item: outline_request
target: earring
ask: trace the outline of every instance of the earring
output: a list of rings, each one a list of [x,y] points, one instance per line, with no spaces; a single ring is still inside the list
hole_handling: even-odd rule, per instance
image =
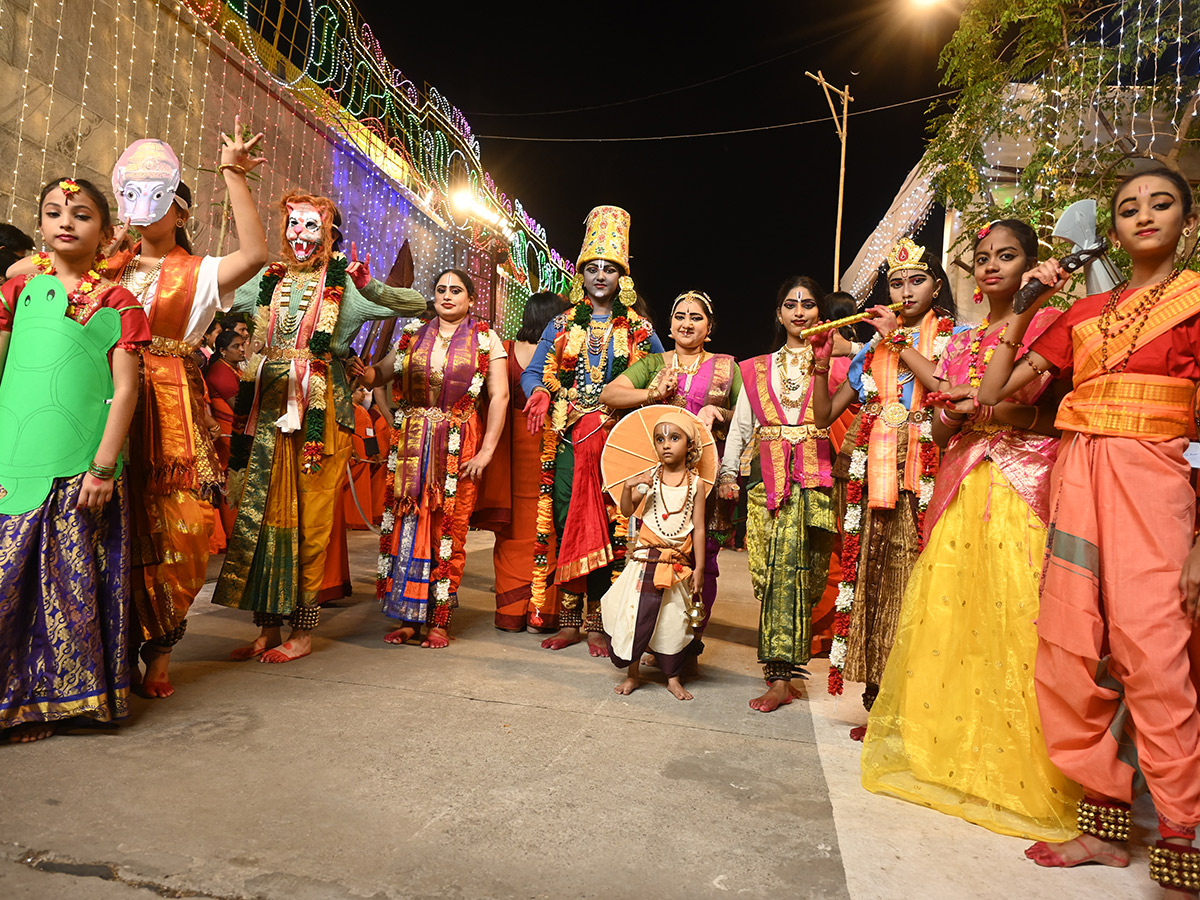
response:
[[[1185,238],[1190,238],[1193,228],[1190,226],[1183,228],[1183,234]]]
[[[983,293],[980,287],[977,284],[974,290],[973,295],[973,299],[974,303],[978,304],[982,302],[983,298]]]
[[[1112,242],[1113,249],[1118,251],[1122,249],[1120,241],[1115,238]]]
[[[184,220],[180,219],[176,219],[176,227],[178,228],[182,228],[184,224]]]

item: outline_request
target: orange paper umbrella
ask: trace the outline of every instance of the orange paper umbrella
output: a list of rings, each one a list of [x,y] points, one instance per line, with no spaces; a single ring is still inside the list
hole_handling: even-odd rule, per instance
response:
[[[716,444],[711,432],[694,414],[678,407],[667,405],[652,405],[635,410],[622,419],[610,432],[601,457],[601,471],[604,488],[619,505],[624,484],[628,479],[652,470],[659,462],[653,443],[653,430],[660,417],[667,412],[682,413],[694,421],[702,435],[702,454],[697,468],[707,496],[714,485],[719,466]]]

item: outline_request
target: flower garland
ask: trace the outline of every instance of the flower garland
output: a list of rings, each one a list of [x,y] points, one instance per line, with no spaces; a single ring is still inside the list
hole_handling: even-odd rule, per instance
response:
[[[982,341],[990,326],[990,316],[985,316],[974,333],[969,347],[969,351],[971,355],[969,363],[969,385],[978,388],[981,383],[982,373],[989,365],[996,348],[1004,339],[1009,323],[1005,324],[998,336],[997,342],[990,347],[981,357],[980,352]],[[982,369],[978,366],[982,360]]]
[[[302,450],[302,470],[306,475],[320,472],[323,453],[328,369],[328,360],[322,357],[330,351],[344,293],[348,261],[342,253],[334,253],[326,267],[325,280],[316,322],[307,344],[310,353],[308,401],[304,422],[305,439]],[[289,272],[285,263],[277,261],[270,264],[261,276],[255,323],[255,334],[270,335],[271,309],[277,287]],[[255,357],[245,367],[234,406],[235,416],[248,418],[252,410],[259,360]],[[239,433],[235,422],[235,432],[232,439],[230,467],[236,470],[245,468],[254,436]]]
[[[102,280],[102,273],[108,269],[107,261],[102,256],[97,256],[90,269],[80,278],[75,287],[67,295],[68,306],[67,313],[71,318],[78,321],[89,316],[99,304],[99,297],[92,294]],[[50,254],[43,251],[34,254],[30,259],[40,274],[56,275],[57,271]],[[89,299],[94,303],[88,304]]]
[[[875,352],[882,339],[878,333],[869,344],[863,362],[862,387],[865,398],[849,466],[841,559],[842,577],[836,599],[828,686],[829,694],[840,695],[843,690],[843,677],[860,554],[862,528],[865,512],[869,441],[879,414],[866,411],[879,403],[879,391],[871,370]],[[918,425],[920,474],[919,478],[918,521],[919,546],[923,549],[924,519],[932,494],[939,457],[932,435],[932,420],[928,419]],[[938,319],[931,361],[936,361],[944,352],[953,333],[954,321],[947,317]],[[904,347],[894,347],[898,352]]]
[[[571,389],[576,383],[580,354],[586,342],[588,329],[592,319],[593,307],[591,299],[585,296],[575,307],[568,324],[567,335],[563,351],[557,362],[557,366],[548,365],[542,382],[554,395],[562,388]],[[618,297],[613,301],[611,315],[613,349],[612,374],[614,378],[624,372],[630,363],[631,341],[644,353],[649,352],[650,329],[648,323],[634,311],[628,308]]]
[[[453,538],[463,421],[474,410],[485,383],[490,361],[490,330],[487,322],[477,321],[474,326],[477,347],[476,366],[467,390],[448,411],[447,456],[442,505],[442,529],[437,546],[437,564],[431,576],[432,587],[431,596],[435,605],[434,616],[428,625],[445,629],[449,624],[451,612],[450,595],[450,566],[453,553]],[[388,473],[386,495],[393,498],[393,505],[384,511],[381,524],[380,559],[377,574],[377,599],[383,600],[386,594],[386,582],[392,571],[391,537],[395,529],[396,507],[394,500],[396,471],[403,421],[407,407],[413,405],[403,400],[397,410],[388,460]],[[425,324],[418,319],[406,324],[396,348],[396,360],[401,361],[408,352],[416,335]],[[395,386],[398,391],[400,381],[398,372]]]
[[[576,301],[567,325],[567,331],[561,355],[547,354],[541,384],[550,394],[552,403],[543,432],[540,465],[541,471],[536,515],[533,580],[531,590],[531,605],[539,612],[544,607],[550,570],[548,562],[550,543],[554,535],[553,520],[553,487],[558,439],[557,432],[565,428],[570,390],[576,386],[576,378],[581,365],[586,366],[588,358],[580,359],[580,352],[585,345],[594,309],[591,299],[585,295]],[[629,367],[634,349],[639,359],[650,352],[651,329],[647,321],[624,304],[619,296],[613,300],[611,315],[613,351],[611,372],[614,379]]]

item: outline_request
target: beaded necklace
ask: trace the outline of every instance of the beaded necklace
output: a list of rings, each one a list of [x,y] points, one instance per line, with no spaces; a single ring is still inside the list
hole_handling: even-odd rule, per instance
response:
[[[1146,292],[1133,309],[1123,315],[1118,308],[1121,295],[1128,286],[1128,280],[1114,287],[1099,316],[1098,326],[1102,335],[1101,366],[1108,372],[1122,372],[1136,349],[1138,339],[1152,309],[1172,282],[1180,275],[1181,270],[1176,268],[1162,281]],[[1128,350],[1121,358],[1110,365],[1108,359],[1108,339],[1122,334],[1131,327],[1135,329]]]
[[[662,493],[663,485],[661,475],[662,470],[661,466],[656,469],[653,479],[654,510],[659,513],[661,505],[662,524],[666,522],[672,515],[683,514],[676,528],[672,531],[667,531],[664,524],[659,525],[659,533],[664,537],[676,537],[684,531],[691,517],[691,513],[694,502],[694,474],[691,469],[687,469],[686,492],[684,502],[680,509],[670,510]]]

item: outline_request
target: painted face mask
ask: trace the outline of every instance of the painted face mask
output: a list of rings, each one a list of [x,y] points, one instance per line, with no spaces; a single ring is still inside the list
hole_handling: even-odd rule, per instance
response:
[[[324,241],[324,230],[321,211],[311,204],[304,202],[289,203],[287,205],[288,215],[285,233],[287,242],[291,247],[297,261],[301,263],[308,262]]]
[[[121,219],[136,226],[145,226],[158,221],[168,214],[173,203],[177,202],[176,194],[181,178],[180,163],[172,148],[164,142],[153,139],[141,139],[130,145],[120,157],[112,173],[112,185],[118,204]],[[178,200],[181,208],[187,210],[187,205]]]

